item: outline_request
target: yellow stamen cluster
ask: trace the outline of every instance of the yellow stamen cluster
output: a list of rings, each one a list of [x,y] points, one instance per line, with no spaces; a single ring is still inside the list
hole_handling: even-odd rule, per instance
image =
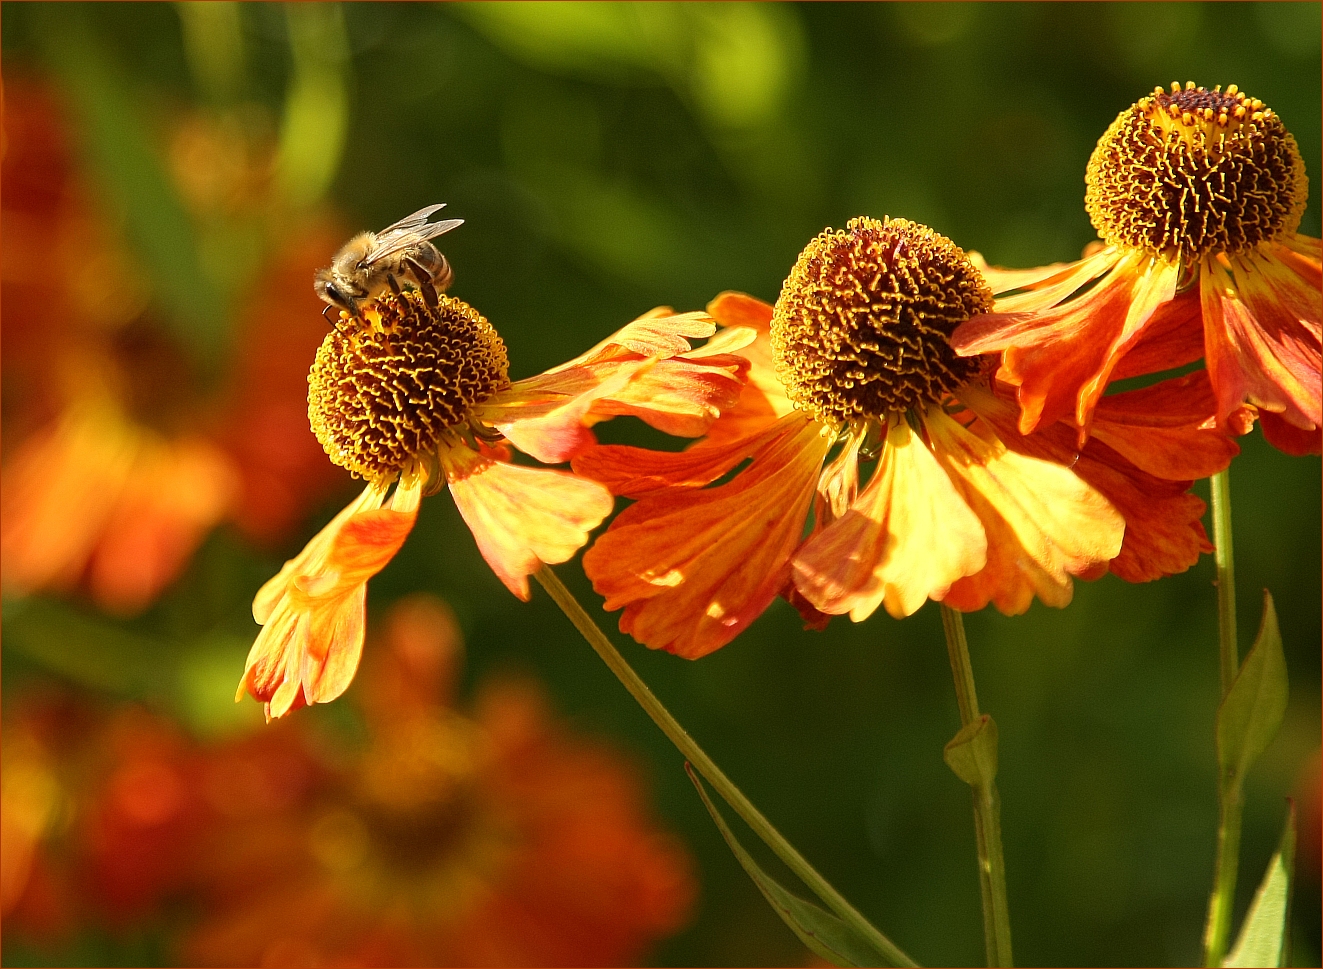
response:
[[[417,292],[383,296],[365,311],[365,322],[342,315],[319,349],[309,377],[309,417],[312,429],[333,462],[370,481],[388,480],[413,462],[433,454],[443,433],[466,425],[473,408],[509,385],[507,356],[503,341],[486,319],[466,302],[444,296],[435,310],[429,308]]]
[[[1275,113],[1231,84],[1224,92],[1219,86],[1210,91],[1190,82],[1183,88],[1173,82],[1170,92],[1160,88],[1121,113],[1101,138],[1089,162],[1086,177],[1086,208],[1095,227],[1106,243],[1189,260],[1214,252],[1239,253],[1296,231],[1307,200],[1307,177],[1296,142]]]
[[[977,358],[959,358],[951,348],[948,337],[961,322],[992,308],[992,293],[961,248],[924,226],[900,219],[880,221],[867,217],[852,219],[843,231],[825,230],[804,249],[782,288],[772,320],[772,343],[778,375],[795,406],[832,428],[927,406],[972,377],[982,366]]]

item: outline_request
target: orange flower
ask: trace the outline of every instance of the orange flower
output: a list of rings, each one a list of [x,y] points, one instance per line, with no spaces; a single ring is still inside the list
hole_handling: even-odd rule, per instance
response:
[[[960,327],[951,340],[961,354],[1003,353],[999,377],[1017,388],[1022,433],[1064,417],[1088,432],[1107,384],[1115,379],[1174,368],[1204,357],[1216,399],[1208,417],[1229,433],[1247,433],[1257,412],[1268,440],[1289,454],[1319,453],[1323,427],[1320,241],[1297,233],[1309,187],[1295,141],[1272,110],[1233,87],[1208,91],[1190,84],[1160,89],[1121,113],[1097,144],[1086,174],[1086,208],[1104,244],[1079,262],[1022,271],[986,270],[997,300],[995,315],[977,316]]]
[[[584,567],[609,609],[623,609],[620,628],[646,644],[695,659],[731,641],[781,593],[816,627],[840,613],[860,622],[882,605],[895,617],[910,615],[930,598],[968,612],[991,602],[1008,615],[1025,611],[1034,597],[1059,608],[1071,601],[1073,577],[1094,578],[1109,570],[1135,581],[1185,569],[1210,548],[1199,522],[1204,504],[1186,493],[1190,480],[1226,466],[1237,447],[1216,432],[1196,429],[1206,386],[1193,379],[1118,401],[1106,411],[1106,428],[1081,451],[1057,432],[1026,440],[1005,417],[1012,407],[986,376],[984,361],[957,357],[947,337],[964,320],[991,307],[991,293],[964,253],[945,238],[909,221],[860,218],[839,232],[825,231],[803,251],[774,308],[742,294],[723,293],[708,308],[717,321],[756,328],[749,384],[737,406],[714,425],[708,437],[679,455],[603,446],[574,459],[576,471],[604,482],[613,492],[637,498],[585,554]],[[705,487],[748,459],[753,462],[722,485]],[[877,459],[865,484],[860,464]],[[1169,406],[1154,412],[1155,394]],[[811,504],[814,527],[804,535]]]
[[[612,509],[612,495],[600,485],[566,471],[511,464],[509,443],[543,462],[563,462],[596,442],[588,426],[611,416],[630,413],[669,433],[697,435],[739,396],[747,363],[729,352],[754,338],[752,330],[728,330],[701,349],[692,349],[688,338],[711,336],[716,326],[701,314],[674,315],[662,309],[641,317],[579,358],[536,377],[510,383],[504,344],[489,323],[471,306],[447,296],[432,310],[416,292],[379,299],[360,321],[343,314],[319,351],[310,378],[309,415],[314,431],[333,461],[370,482],[364,492],[264,586],[254,601],[254,617],[264,626],[250,652],[238,696],[247,692],[265,703],[268,718],[341,695],[355,673],[363,642],[365,583],[393,558],[413,525],[420,496],[447,484],[484,557],[505,586],[521,599],[529,598],[528,576],[542,566],[569,560]],[[389,507],[383,507],[392,482],[399,481]]]
[[[332,775],[273,810],[254,807],[241,791],[225,803],[226,819],[207,831],[199,869],[207,916],[187,940],[183,958],[191,965],[626,965],[638,960],[649,944],[682,926],[696,891],[687,852],[651,819],[634,766],[600,743],[577,736],[556,722],[540,690],[531,681],[505,680],[483,684],[472,712],[457,710],[451,692],[463,653],[455,620],[441,602],[420,595],[396,604],[387,615],[385,641],[374,649],[356,696],[366,717],[367,746],[346,755]],[[232,779],[257,773],[234,756],[214,760],[217,770],[203,787],[223,793]],[[262,771],[271,789],[287,789],[277,775]]]

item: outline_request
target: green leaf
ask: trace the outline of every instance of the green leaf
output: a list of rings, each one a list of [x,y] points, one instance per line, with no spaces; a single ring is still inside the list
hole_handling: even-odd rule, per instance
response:
[[[997,752],[998,734],[995,721],[986,713],[963,727],[944,748],[944,758],[947,764],[961,780],[973,787],[989,787],[992,783],[998,770],[998,756]]]
[[[1289,811],[1285,831],[1247,913],[1235,945],[1221,965],[1228,967],[1277,967],[1285,964],[1290,892],[1294,861],[1295,839],[1295,814],[1293,804]]]
[[[1217,743],[1219,764],[1225,777],[1241,779],[1275,735],[1281,724],[1286,710],[1288,694],[1287,670],[1276,615],[1271,596],[1265,589],[1263,617],[1258,635],[1218,713],[1217,720]]]
[[[734,854],[770,905],[801,941],[816,954],[837,966],[890,966],[897,965],[845,922],[817,906],[791,893],[763,870],[739,842],[714,804],[693,767],[686,762],[685,769],[717,826]]]

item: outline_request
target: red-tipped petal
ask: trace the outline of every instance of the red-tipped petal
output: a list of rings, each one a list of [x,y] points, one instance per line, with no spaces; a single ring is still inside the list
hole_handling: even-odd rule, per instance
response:
[[[903,420],[891,425],[874,475],[847,513],[817,534],[795,555],[792,570],[796,587],[821,612],[836,615],[848,613],[853,621],[863,621],[881,604],[897,619],[914,613],[928,598],[941,599],[958,578],[978,572],[986,562],[987,545],[983,528],[926,445]]]
[[[530,597],[527,577],[546,564],[566,562],[588,541],[589,533],[610,513],[614,499],[602,485],[560,470],[519,466],[486,457],[464,448],[455,448],[444,459],[451,493],[485,560],[508,589],[524,601]]]
[[[1267,411],[1261,411],[1259,415],[1260,424],[1266,440],[1280,451],[1295,456],[1318,455],[1323,447],[1323,427],[1311,431],[1302,429],[1288,422],[1280,415]]]
[[[619,627],[643,643],[692,659],[705,655],[731,641],[765,609],[784,584],[786,562],[799,541],[820,468],[829,445],[817,424],[796,413],[782,420],[748,467],[727,484],[706,490],[675,489],[648,496],[622,512],[584,556],[584,568],[609,610],[625,607]]]
[[[264,626],[250,651],[236,700],[246,692],[265,703],[268,718],[279,717],[302,705],[333,700],[347,688],[357,668],[364,640],[366,582],[390,561],[402,545],[416,518],[422,482],[412,479],[399,485],[389,507],[378,507],[385,498],[385,486],[370,486],[329,524],[260,591],[254,602],[254,615]]]

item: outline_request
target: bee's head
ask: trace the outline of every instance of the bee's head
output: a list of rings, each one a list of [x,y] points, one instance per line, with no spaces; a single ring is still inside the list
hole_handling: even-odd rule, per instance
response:
[[[358,316],[358,308],[357,301],[338,282],[335,274],[329,269],[322,269],[316,273],[314,281],[314,289],[318,297],[330,305],[344,310],[353,316]]]

